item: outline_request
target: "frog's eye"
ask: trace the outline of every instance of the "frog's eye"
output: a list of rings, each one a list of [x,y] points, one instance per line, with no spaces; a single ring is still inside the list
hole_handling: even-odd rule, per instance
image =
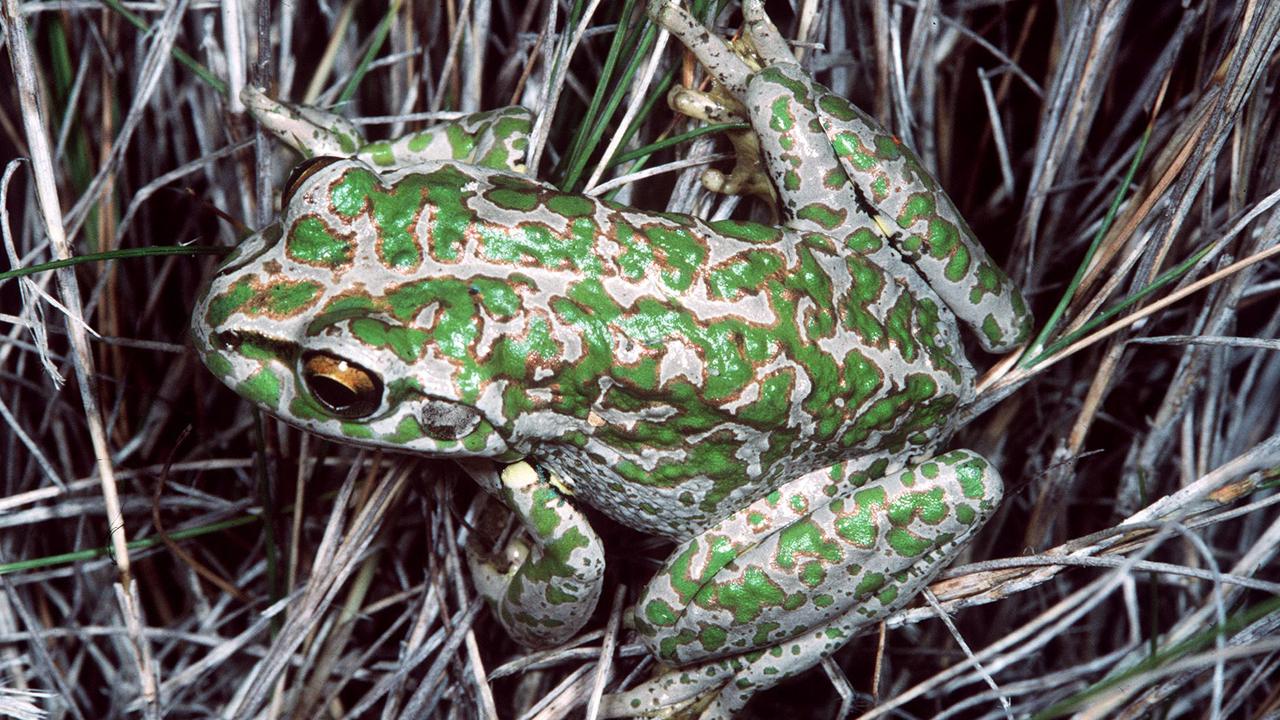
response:
[[[312,397],[329,412],[338,418],[350,420],[364,418],[377,410],[381,404],[383,385],[377,375],[350,361],[324,352],[309,352],[303,355],[301,373],[304,382]]]
[[[342,159],[337,157],[327,156],[317,156],[303,161],[293,168],[284,186],[282,197],[282,206],[287,206],[301,185],[310,177],[322,169]]]

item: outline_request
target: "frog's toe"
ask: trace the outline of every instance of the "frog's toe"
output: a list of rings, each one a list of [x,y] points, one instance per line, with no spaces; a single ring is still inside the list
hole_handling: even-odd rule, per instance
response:
[[[719,96],[690,89],[676,84],[669,92],[667,98],[669,107],[682,115],[707,122],[720,123],[741,123],[749,121],[745,109],[735,100],[726,96]]]
[[[787,63],[794,64],[796,60],[787,42],[766,13],[763,0],[743,0],[742,7],[746,34],[759,57],[768,65]]]
[[[846,638],[837,628],[820,628],[780,645],[667,671],[635,688],[605,697],[601,717],[692,718],[702,720],[728,720],[736,716],[755,694],[812,667],[842,645]]]
[[[741,57],[723,40],[712,33],[675,0],[650,0],[646,10],[651,19],[674,36],[691,52],[713,77],[733,95],[740,97],[744,94],[753,71]]]
[[[601,705],[600,718],[697,718],[701,720],[730,719],[735,711],[745,705],[745,700],[733,703],[734,697],[724,697],[728,686],[737,674],[730,660],[720,660],[689,668],[671,669],[630,690],[605,696]]]

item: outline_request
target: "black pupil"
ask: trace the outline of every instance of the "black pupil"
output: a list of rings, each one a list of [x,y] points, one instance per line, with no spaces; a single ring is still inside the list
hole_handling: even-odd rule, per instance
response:
[[[306,378],[308,386],[314,396],[331,409],[338,411],[347,410],[357,399],[356,393],[346,386],[339,382],[327,377],[319,375],[311,375]]]

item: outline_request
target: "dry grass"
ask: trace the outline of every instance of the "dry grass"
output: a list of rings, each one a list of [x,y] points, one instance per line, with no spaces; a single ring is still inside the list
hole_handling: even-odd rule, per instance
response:
[[[867,716],[1275,717],[1280,711],[1280,521],[1274,481],[1280,461],[1280,313],[1276,313],[1280,182],[1276,53],[1280,4],[1261,0],[1058,2],[803,2],[783,31],[803,28],[819,78],[892,125],[937,171],[981,236],[1028,292],[1046,335],[1025,357],[998,364],[957,443],[983,450],[1005,473],[1005,507],[929,597],[853,643],[825,667],[833,678],[847,675]],[[184,341],[193,294],[212,263],[195,256],[157,254],[0,281],[0,605],[0,717],[576,717],[596,687],[616,688],[642,654],[618,627],[622,609],[667,548],[609,526],[611,601],[574,647],[530,655],[506,639],[472,592],[458,557],[459,514],[472,490],[449,466],[335,447],[258,416],[202,368]],[[650,115],[639,111],[676,55],[651,68],[644,50],[635,75],[600,79],[621,3],[604,3],[575,45],[567,7],[504,2],[398,4],[372,68],[358,69],[385,9],[376,3],[263,18],[243,3],[132,4],[147,33],[95,2],[4,2],[7,56],[0,61],[0,147],[31,162],[4,166],[5,265],[18,268],[110,249],[233,244],[240,228],[268,223],[285,157],[259,136],[222,90],[174,58],[180,48],[233,88],[269,77],[286,97],[332,103],[351,77],[363,77],[344,114],[371,117],[496,107],[516,99],[541,114],[539,175],[562,182],[580,156],[579,188],[609,182],[631,204],[720,215],[763,211],[736,200],[706,201],[687,162],[716,148],[707,137],[655,156],[645,178],[597,165],[605,146],[570,147],[596,87],[631,91],[614,118],[640,119],[625,152],[671,131],[672,115],[660,102]],[[840,703],[826,675],[816,671],[756,701],[754,713],[830,717]],[[260,31],[279,44],[271,61],[253,54]],[[371,136],[398,134],[409,126],[396,119],[371,128]],[[1140,300],[1098,321],[1106,310],[1137,294]]]

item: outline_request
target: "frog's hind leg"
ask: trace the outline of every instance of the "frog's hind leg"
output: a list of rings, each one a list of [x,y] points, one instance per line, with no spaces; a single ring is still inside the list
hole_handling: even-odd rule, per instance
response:
[[[987,253],[939,183],[909,148],[872,118],[845,99],[824,88],[816,101],[818,116],[832,147],[857,193],[860,207],[872,217],[881,235],[930,286],[959,319],[972,327],[988,352],[1005,352],[1024,342],[1030,335],[1032,318],[1018,288]]]
[[[857,212],[857,197],[819,122],[815,100],[824,90],[810,79],[791,54],[786,43],[758,3],[747,3],[748,38],[767,66],[758,71],[673,0],[650,0],[649,15],[690,49],[712,77],[736,99],[759,140],[759,151],[768,176],[776,189],[786,223],[797,230],[827,233],[850,223],[849,213]],[[741,181],[738,186],[749,187],[749,182]],[[754,163],[754,157],[739,165]]]
[[[813,666],[849,641],[859,627],[879,620],[903,605],[951,561],[996,509],[1003,493],[999,475],[989,463],[972,451],[956,450],[871,481],[850,461],[801,476],[681,545],[647,587],[635,606],[636,628],[659,659],[678,668],[610,699],[610,710],[638,714],[705,706],[702,717],[731,717],[754,693]]]

